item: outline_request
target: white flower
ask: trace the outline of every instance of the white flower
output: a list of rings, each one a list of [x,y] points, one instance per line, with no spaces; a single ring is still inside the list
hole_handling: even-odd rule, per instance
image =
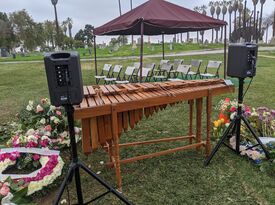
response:
[[[56,124],[58,124],[60,121],[56,116],[53,122]]]
[[[104,161],[100,161],[100,164],[103,165],[104,163]]]
[[[74,127],[74,130],[76,134],[79,134],[81,130],[81,129],[77,127]]]
[[[56,107],[51,105],[50,107],[50,111],[54,111],[56,108]]]
[[[27,136],[32,135],[36,132],[35,131],[34,129],[29,129],[26,134]]]
[[[33,106],[27,105],[26,109],[27,111],[31,111],[33,108]]]
[[[9,192],[3,199],[2,197],[1,204],[4,205],[16,205],[16,204],[11,202],[11,201],[13,198],[13,194]]]
[[[67,202],[66,198],[65,200],[64,198],[63,201],[62,199],[60,203],[62,204],[66,204]]]
[[[40,123],[44,125],[46,123],[46,119],[44,118],[43,117],[40,121]]]
[[[50,119],[52,121],[54,121],[55,117],[56,116],[51,116]]]
[[[34,101],[29,100],[29,104],[31,107],[32,105],[33,107]]]
[[[41,140],[50,140],[48,136],[44,135],[45,136],[42,136]]]
[[[95,173],[98,175],[101,174],[101,171],[99,171]]]
[[[230,119],[233,120],[235,118],[236,114],[235,112],[230,115]]]
[[[28,142],[33,141],[33,142],[37,142],[37,138],[33,135],[31,135],[27,137],[28,141]]]

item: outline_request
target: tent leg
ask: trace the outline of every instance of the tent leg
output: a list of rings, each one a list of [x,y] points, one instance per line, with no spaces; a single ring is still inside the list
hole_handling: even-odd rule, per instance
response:
[[[99,74],[98,73],[97,66],[97,61],[96,48],[96,37],[94,34],[94,56],[95,70],[95,75]]]
[[[225,24],[224,31],[224,79],[226,79],[227,68],[226,65],[227,61],[226,63],[227,57],[227,27]]]
[[[142,19],[141,24],[141,39],[140,54],[140,76],[139,81],[141,84],[142,80],[142,75],[143,61],[143,42],[144,28],[144,24]]]
[[[162,55],[163,61],[165,59],[164,54],[164,34],[162,34]]]

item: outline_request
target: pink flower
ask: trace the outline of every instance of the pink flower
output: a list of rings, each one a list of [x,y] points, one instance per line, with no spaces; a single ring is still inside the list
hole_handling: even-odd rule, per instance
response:
[[[5,184],[4,183],[1,189],[0,188],[0,193],[2,196],[6,196],[10,191],[10,188]]]
[[[44,130],[47,131],[51,132],[52,130],[52,129],[51,125],[46,125],[48,126],[45,126]]]
[[[43,111],[43,107],[42,107],[39,105],[37,105],[36,110],[37,114],[38,113]]]
[[[40,143],[41,146],[43,147],[47,147],[48,143],[48,140],[46,138],[44,141],[43,139]]]
[[[61,116],[62,115],[61,111],[57,110],[56,113],[57,115]]]
[[[29,148],[36,147],[37,147],[38,144],[35,142],[31,141],[25,146]]]
[[[229,111],[231,112],[235,112],[237,109],[235,107],[231,107]]]
[[[42,103],[40,104],[44,104],[47,103],[47,99],[43,98],[42,98],[40,102]]]
[[[230,102],[230,98],[225,98],[225,102]]]
[[[248,106],[246,106],[245,111],[246,113],[250,113],[251,111],[250,107]]]
[[[40,156],[38,154],[34,154],[33,156],[33,160],[36,161],[40,159]]]

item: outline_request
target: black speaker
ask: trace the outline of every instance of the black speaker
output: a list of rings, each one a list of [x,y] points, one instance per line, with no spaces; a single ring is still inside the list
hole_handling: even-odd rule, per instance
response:
[[[46,53],[44,57],[45,68],[47,77],[49,91],[50,95],[51,103],[56,106],[67,105],[76,105],[81,103],[83,98],[83,87],[81,70],[79,54],[76,52],[56,52],[54,53]]]
[[[238,43],[236,44],[231,44],[229,45],[228,58],[227,75],[231,77],[243,78],[250,77],[254,77],[256,74],[256,63],[258,50],[258,46],[257,44],[247,43]]]

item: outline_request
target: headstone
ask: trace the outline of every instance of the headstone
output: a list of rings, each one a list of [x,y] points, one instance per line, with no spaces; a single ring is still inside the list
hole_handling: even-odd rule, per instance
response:
[[[9,54],[6,48],[0,48],[0,57],[8,57],[9,55]]]

